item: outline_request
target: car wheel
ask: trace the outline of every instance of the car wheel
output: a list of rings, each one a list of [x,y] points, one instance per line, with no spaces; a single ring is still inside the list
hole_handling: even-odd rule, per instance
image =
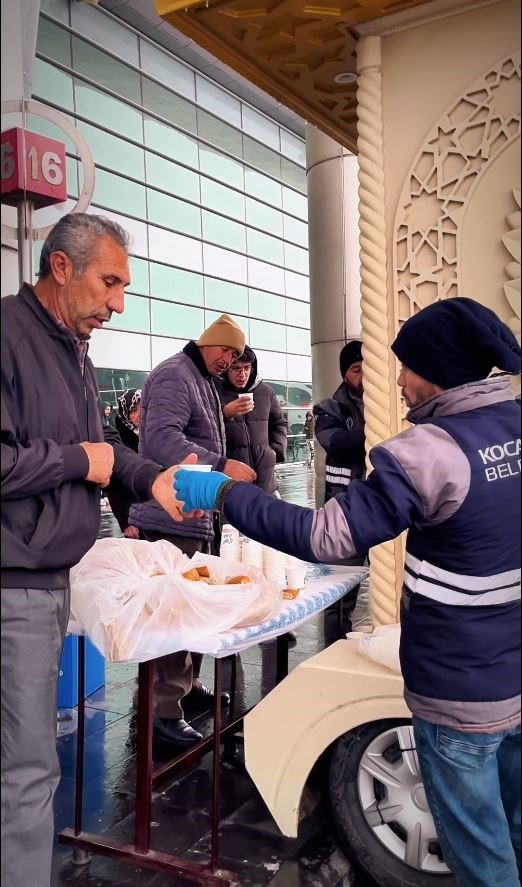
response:
[[[443,860],[433,820],[427,804],[416,751],[412,723],[408,720],[383,720],[364,725],[343,735],[333,746],[329,766],[329,801],[333,822],[343,849],[356,865],[383,887],[452,887],[456,883]]]

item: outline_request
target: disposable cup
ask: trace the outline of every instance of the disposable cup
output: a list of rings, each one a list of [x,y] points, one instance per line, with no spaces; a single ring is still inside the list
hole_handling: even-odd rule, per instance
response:
[[[305,582],[306,571],[304,567],[291,567],[286,569],[286,584],[289,589],[300,589],[304,586]]]
[[[238,393],[238,398],[248,400],[252,402],[253,402],[254,398],[253,394],[251,393],[240,393],[239,395]]]
[[[210,472],[213,466],[200,464],[196,463],[197,464],[183,464],[179,465],[179,468],[184,470],[200,472]]]

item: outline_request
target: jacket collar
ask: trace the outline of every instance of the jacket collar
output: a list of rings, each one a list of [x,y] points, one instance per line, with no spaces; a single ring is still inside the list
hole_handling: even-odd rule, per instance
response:
[[[195,341],[191,340],[184,346],[183,351],[192,361],[201,374],[205,379],[209,380],[213,377],[209,373],[200,350]]]
[[[334,392],[333,399],[345,405],[354,403],[359,410],[363,415],[363,399],[351,389],[346,382],[343,381],[336,391]]]
[[[424,419],[435,416],[439,417],[453,415],[477,409],[494,404],[515,399],[510,375],[496,375],[483,380],[465,384],[442,392],[412,408],[406,415],[406,419],[414,424]]]

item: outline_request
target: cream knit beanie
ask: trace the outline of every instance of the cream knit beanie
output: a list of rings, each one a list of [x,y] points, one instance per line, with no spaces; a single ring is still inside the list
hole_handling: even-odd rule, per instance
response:
[[[211,346],[218,345],[231,348],[237,351],[239,355],[243,353],[245,346],[245,336],[243,332],[236,322],[228,314],[223,314],[210,325],[202,334],[196,343],[199,346]]]

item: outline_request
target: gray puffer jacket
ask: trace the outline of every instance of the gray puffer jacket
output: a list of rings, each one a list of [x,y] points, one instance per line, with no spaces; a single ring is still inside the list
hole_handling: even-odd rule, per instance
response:
[[[214,470],[223,471],[226,461],[225,433],[220,403],[212,377],[208,373],[200,351],[195,342],[189,342],[181,352],[165,360],[152,371],[143,388],[141,403],[139,452],[167,467],[180,462],[191,453],[197,453],[199,462],[211,465]],[[155,503],[150,501],[132,506],[130,513],[130,523],[147,531],[211,540],[213,536],[211,515],[175,522]]]

